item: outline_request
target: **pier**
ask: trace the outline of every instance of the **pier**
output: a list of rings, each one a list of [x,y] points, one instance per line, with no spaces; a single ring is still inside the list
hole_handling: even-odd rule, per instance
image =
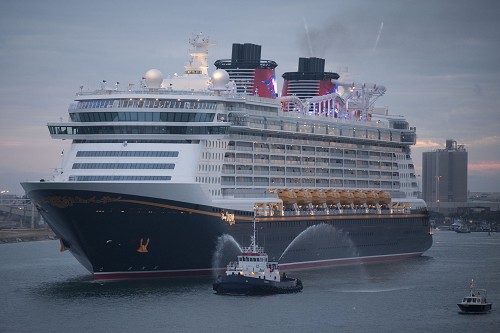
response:
[[[11,227],[19,227],[24,228],[28,227],[34,229],[42,224],[45,225],[41,216],[35,208],[30,199],[15,197],[16,196],[8,197],[2,196],[0,199],[0,228],[4,228],[5,224]]]
[[[13,196],[2,195],[0,198],[0,243],[16,242],[37,240],[50,239],[55,239],[55,235],[50,228],[45,222],[32,203],[30,199]]]

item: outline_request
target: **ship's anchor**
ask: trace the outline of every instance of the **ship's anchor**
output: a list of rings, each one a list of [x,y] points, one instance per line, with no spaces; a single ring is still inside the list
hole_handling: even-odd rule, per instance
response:
[[[148,253],[147,247],[149,243],[150,240],[149,237],[145,243],[143,243],[143,238],[140,239],[140,244],[138,250],[137,248],[137,252],[142,253]]]

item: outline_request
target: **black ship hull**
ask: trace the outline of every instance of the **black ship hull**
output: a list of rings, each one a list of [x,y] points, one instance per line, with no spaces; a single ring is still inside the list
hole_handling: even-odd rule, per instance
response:
[[[27,193],[45,220],[59,237],[64,248],[69,250],[81,264],[90,271],[95,279],[111,279],[201,275],[210,275],[223,270],[228,261],[233,260],[240,251],[238,244],[245,244],[252,232],[252,212],[234,211],[234,223],[221,218],[221,208],[126,194],[64,189],[34,188]],[[341,215],[293,216],[265,217],[259,218],[257,227],[259,243],[264,245],[269,257],[279,261],[282,269],[294,269],[342,264],[391,260],[422,255],[432,244],[432,236],[429,231],[429,219],[425,212],[406,214],[361,214],[353,213]]]

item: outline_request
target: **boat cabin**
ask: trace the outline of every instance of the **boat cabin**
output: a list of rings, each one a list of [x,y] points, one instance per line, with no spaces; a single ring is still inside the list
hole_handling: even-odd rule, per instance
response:
[[[475,294],[476,293],[472,293],[468,296],[463,298],[462,303],[477,304],[483,304],[487,302],[486,299],[486,293],[484,290],[482,295],[480,291],[479,291]]]

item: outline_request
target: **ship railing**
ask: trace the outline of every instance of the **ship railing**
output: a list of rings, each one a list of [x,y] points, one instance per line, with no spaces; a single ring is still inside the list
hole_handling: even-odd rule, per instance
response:
[[[227,270],[236,270],[238,263],[236,261],[232,261],[230,262],[229,262],[227,266]]]
[[[307,209],[297,210],[289,208],[285,208],[283,211],[283,216],[308,216],[315,215],[313,216],[340,215],[367,215],[367,216],[379,214],[380,215],[408,214],[411,211],[404,209],[395,210],[387,209],[381,209],[380,211],[375,208],[371,208],[367,209],[361,208],[354,209],[348,208],[344,208],[342,212],[337,209],[333,209],[325,210],[317,209],[311,210]],[[411,210],[412,213],[416,213],[425,212],[424,210]]]
[[[248,246],[250,247],[242,247],[242,255],[250,255],[255,253],[259,254],[264,254],[264,247],[256,246],[255,246],[255,250],[254,248],[253,246]],[[255,251],[254,253],[254,249]]]
[[[258,102],[268,104],[276,104],[276,100],[262,97],[249,95],[244,93],[240,93],[232,91],[230,92],[223,92],[207,90],[176,90],[168,88],[161,88],[160,89],[154,88],[132,89],[126,90],[121,90],[105,88],[100,89],[85,91],[81,91],[76,93],[77,96],[102,95],[114,95],[135,94],[142,95],[146,94],[151,95],[181,95],[200,96],[198,95],[207,96],[218,96],[231,99],[246,100],[254,102]]]
[[[297,111],[291,111],[287,112],[285,111],[281,111],[280,116],[291,118],[307,119],[312,120],[318,120],[319,117],[324,121],[332,123],[356,124],[365,123],[369,123],[371,126],[381,128],[391,128],[388,122],[369,121],[365,119],[354,119],[344,118],[328,117],[324,115],[318,116],[317,114],[310,114]]]
[[[109,95],[132,94],[138,94],[142,95],[146,94],[157,95],[198,95],[215,96],[216,93],[209,91],[181,90],[159,89],[130,90],[124,90],[102,89],[97,90],[89,91],[82,91],[77,93],[76,96],[101,95]]]
[[[256,189],[250,193],[246,192],[245,188],[241,191],[237,190],[239,189],[230,188],[227,188],[223,189],[223,196],[226,198],[267,198],[267,199],[271,198],[276,199],[277,197],[275,193],[271,193],[269,192],[265,189],[264,188]]]

